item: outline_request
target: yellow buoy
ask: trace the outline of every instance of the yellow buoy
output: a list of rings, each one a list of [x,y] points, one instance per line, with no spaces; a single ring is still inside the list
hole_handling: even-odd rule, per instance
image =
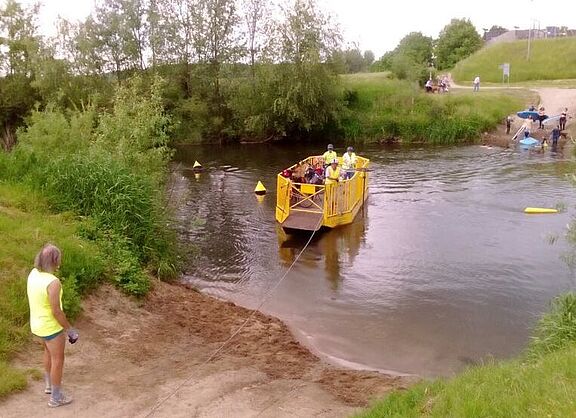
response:
[[[558,213],[558,211],[557,209],[547,208],[542,208],[528,207],[524,209],[524,213],[531,214],[551,213]]]
[[[265,195],[258,195],[257,193],[256,198],[259,203],[263,203],[265,198]]]
[[[261,181],[258,181],[257,185],[254,191],[256,195],[262,195],[266,194],[266,189],[262,183]]]
[[[195,171],[199,171],[203,170],[203,168],[201,164],[196,160],[195,161],[192,168]]]

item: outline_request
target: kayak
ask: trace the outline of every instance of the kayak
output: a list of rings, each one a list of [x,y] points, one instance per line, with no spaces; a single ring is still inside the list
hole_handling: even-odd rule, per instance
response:
[[[517,116],[520,118],[525,119],[529,119],[537,120],[539,119],[539,115],[537,111],[532,111],[527,110],[523,111],[517,112]]]
[[[531,147],[538,145],[541,142],[532,137],[528,137],[521,139],[518,143],[524,146]]]
[[[554,123],[558,124],[559,123],[560,115],[557,115],[549,117],[542,122],[545,125]]]

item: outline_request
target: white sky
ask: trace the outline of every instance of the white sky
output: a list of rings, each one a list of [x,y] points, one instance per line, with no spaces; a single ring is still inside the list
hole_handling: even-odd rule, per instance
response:
[[[515,25],[526,30],[532,23],[535,27],[558,26],[565,26],[576,29],[576,0],[558,0],[546,2],[542,0],[450,0],[443,2],[416,0],[317,0],[323,10],[333,15],[340,26],[347,42],[356,42],[362,50],[372,49],[378,59],[386,51],[394,49],[402,38],[411,32],[421,32],[426,36],[437,38],[440,31],[454,18],[469,18],[480,34],[484,33],[482,29],[497,25],[512,29]],[[58,14],[71,20],[83,19],[90,13],[94,0],[42,0],[41,27],[44,33],[53,33],[54,22]],[[24,4],[33,3],[33,0],[19,0]]]

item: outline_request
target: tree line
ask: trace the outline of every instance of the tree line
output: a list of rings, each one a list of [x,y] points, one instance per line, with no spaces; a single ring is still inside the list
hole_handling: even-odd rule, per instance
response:
[[[443,28],[437,39],[425,36],[420,32],[413,32],[405,36],[394,50],[388,52],[372,65],[372,71],[390,71],[397,77],[401,79],[416,80],[423,82],[430,77],[430,73],[451,69],[457,63],[480,49],[484,42],[469,19],[452,19],[450,23]]]
[[[391,70],[403,79],[402,68],[423,64],[431,57],[428,38],[411,34],[401,42],[397,49],[376,61],[372,51],[361,52],[357,46],[343,48],[342,37],[333,19],[322,11],[314,0],[283,0],[277,3],[264,0],[99,0],[91,14],[84,21],[74,22],[61,19],[57,22],[57,34],[49,39],[40,35],[38,29],[39,4],[26,7],[14,0],[8,0],[0,11],[0,102],[1,144],[7,150],[15,144],[15,132],[31,109],[49,104],[65,109],[77,109],[89,105],[109,109],[116,87],[136,74],[147,77],[160,74],[166,81],[162,94],[165,108],[178,123],[173,136],[182,140],[263,140],[275,138],[308,136],[337,129],[339,118],[345,108],[347,95],[335,76],[339,73],[382,69]],[[435,51],[441,56],[441,36]]]

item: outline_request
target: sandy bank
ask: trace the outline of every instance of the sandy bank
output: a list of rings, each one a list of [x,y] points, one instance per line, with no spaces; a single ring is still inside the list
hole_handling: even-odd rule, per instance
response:
[[[70,406],[53,409],[48,408],[42,382],[32,381],[26,391],[12,396],[0,403],[1,417],[169,417],[311,417],[343,417],[392,389],[408,386],[414,379],[341,369],[324,363],[296,342],[284,324],[273,318],[257,313],[240,333],[210,363],[205,361],[250,315],[251,311],[227,302],[216,300],[182,286],[157,282],[153,292],[144,301],[136,302],[125,298],[110,286],[105,286],[85,301],[83,314],[77,323],[82,338],[76,345],[68,345],[64,381],[75,400]],[[20,354],[16,362],[23,367],[41,368],[41,353],[38,345]]]

